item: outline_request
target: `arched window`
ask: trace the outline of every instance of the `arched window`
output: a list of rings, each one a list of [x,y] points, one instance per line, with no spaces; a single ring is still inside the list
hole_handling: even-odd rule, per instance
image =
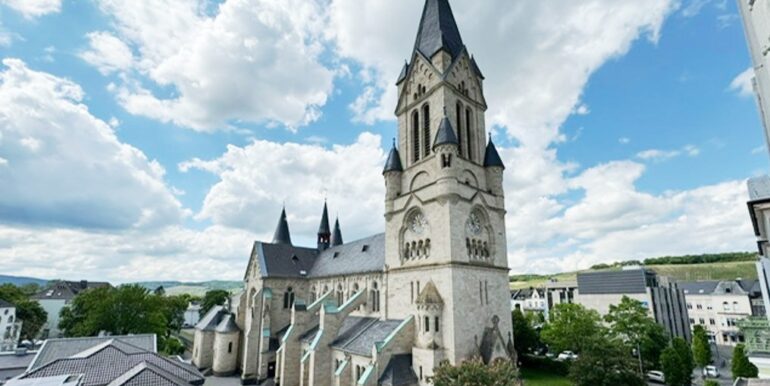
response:
[[[427,316],[425,316],[424,319],[424,330],[425,332],[429,332],[430,330],[430,318]]]
[[[284,294],[284,296],[283,309],[287,309],[291,308],[294,302],[294,295],[293,288],[289,286]]]
[[[431,137],[430,122],[430,109],[428,104],[423,106],[423,132],[424,136],[423,137],[424,155],[425,157],[429,156],[430,152]]]
[[[465,143],[464,137],[462,121],[463,121],[463,109],[462,104],[458,101],[456,104],[456,127],[458,139],[459,147],[459,152],[460,156],[465,156],[464,147],[464,141]]]
[[[341,306],[344,302],[344,292],[341,284],[339,284],[337,288],[337,296],[338,306]]]
[[[439,324],[440,326],[439,318],[437,315],[434,320],[434,332],[439,332],[440,330]]]
[[[232,353],[232,348],[233,344],[234,343],[230,342],[228,344],[228,353]]]
[[[371,304],[372,312],[379,312],[380,310],[380,293],[377,282],[373,282],[372,284],[371,295]]]
[[[472,113],[469,107],[466,111],[466,118],[465,129],[467,137],[467,156],[469,160],[473,160],[473,143],[472,138],[473,138],[472,134],[473,130],[472,119]]]
[[[420,160],[420,150],[419,113],[416,109],[412,115],[412,129],[413,151],[413,162],[416,162]]]

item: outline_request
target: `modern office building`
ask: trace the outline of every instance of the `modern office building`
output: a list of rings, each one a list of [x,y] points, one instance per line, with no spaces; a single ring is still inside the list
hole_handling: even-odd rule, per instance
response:
[[[650,316],[654,318],[656,322],[663,326],[672,337],[681,337],[689,341],[691,337],[689,324],[689,320],[684,293],[677,283],[665,277],[658,276],[655,272],[638,267],[629,267],[620,271],[607,271],[580,273],[577,277],[579,295],[577,302],[589,309],[593,309],[603,316],[609,313],[611,305],[618,305],[624,296],[639,301],[649,310]]]

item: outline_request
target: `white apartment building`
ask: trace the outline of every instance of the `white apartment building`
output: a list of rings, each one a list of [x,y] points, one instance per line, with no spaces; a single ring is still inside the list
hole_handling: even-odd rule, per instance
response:
[[[18,342],[21,331],[22,322],[17,319],[16,314],[16,309],[14,305],[6,301],[0,299],[0,352],[14,351]]]
[[[761,297],[758,281],[754,280],[732,280],[728,281],[711,281],[683,282],[679,283],[680,288],[684,291],[686,304],[689,316],[689,322],[691,329],[698,325],[703,326],[709,335],[710,340],[716,344],[733,346],[744,341],[744,337],[738,326],[738,322],[751,316],[759,316],[754,313],[760,312],[756,307],[752,308],[752,301]]]
[[[511,310],[519,309],[523,312],[536,312],[543,313],[547,310],[545,291],[541,288],[533,288],[531,287],[523,289],[513,290],[511,294]]]

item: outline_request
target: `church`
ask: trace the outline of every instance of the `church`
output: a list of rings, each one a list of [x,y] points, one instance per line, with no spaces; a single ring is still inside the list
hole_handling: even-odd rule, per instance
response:
[[[240,375],[243,384],[273,384],[285,386],[378,385],[429,385],[436,367],[445,361],[455,365],[477,356],[487,363],[500,359],[515,360],[510,312],[503,181],[504,165],[491,139],[486,141],[484,75],[463,42],[448,0],[426,0],[411,57],[397,78],[398,139],[390,151],[383,170],[385,188],[384,233],[345,243],[338,220],[332,226],[324,203],[315,247],[294,246],[284,207],[272,242],[254,242],[244,279],[244,291],[239,301],[212,309],[196,326],[192,361],[199,369],[210,369],[216,375]]]

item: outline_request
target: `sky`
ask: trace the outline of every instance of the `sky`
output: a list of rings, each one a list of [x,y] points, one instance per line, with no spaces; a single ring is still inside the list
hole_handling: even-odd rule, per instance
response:
[[[123,282],[146,280],[241,280],[254,240],[270,241],[284,203],[294,244],[313,245],[325,198],[333,217],[338,216],[346,241],[384,231],[384,184],[381,171],[395,131],[396,80],[405,59],[410,58],[423,1],[399,0],[0,0],[0,274]],[[752,69],[736,4],[729,0],[549,0],[451,0],[463,40],[485,74],[486,123],[505,163],[507,248],[511,273],[548,273],[587,268],[598,263],[671,255],[755,250],[747,208],[746,179],[768,172],[768,155],[751,86]]]

